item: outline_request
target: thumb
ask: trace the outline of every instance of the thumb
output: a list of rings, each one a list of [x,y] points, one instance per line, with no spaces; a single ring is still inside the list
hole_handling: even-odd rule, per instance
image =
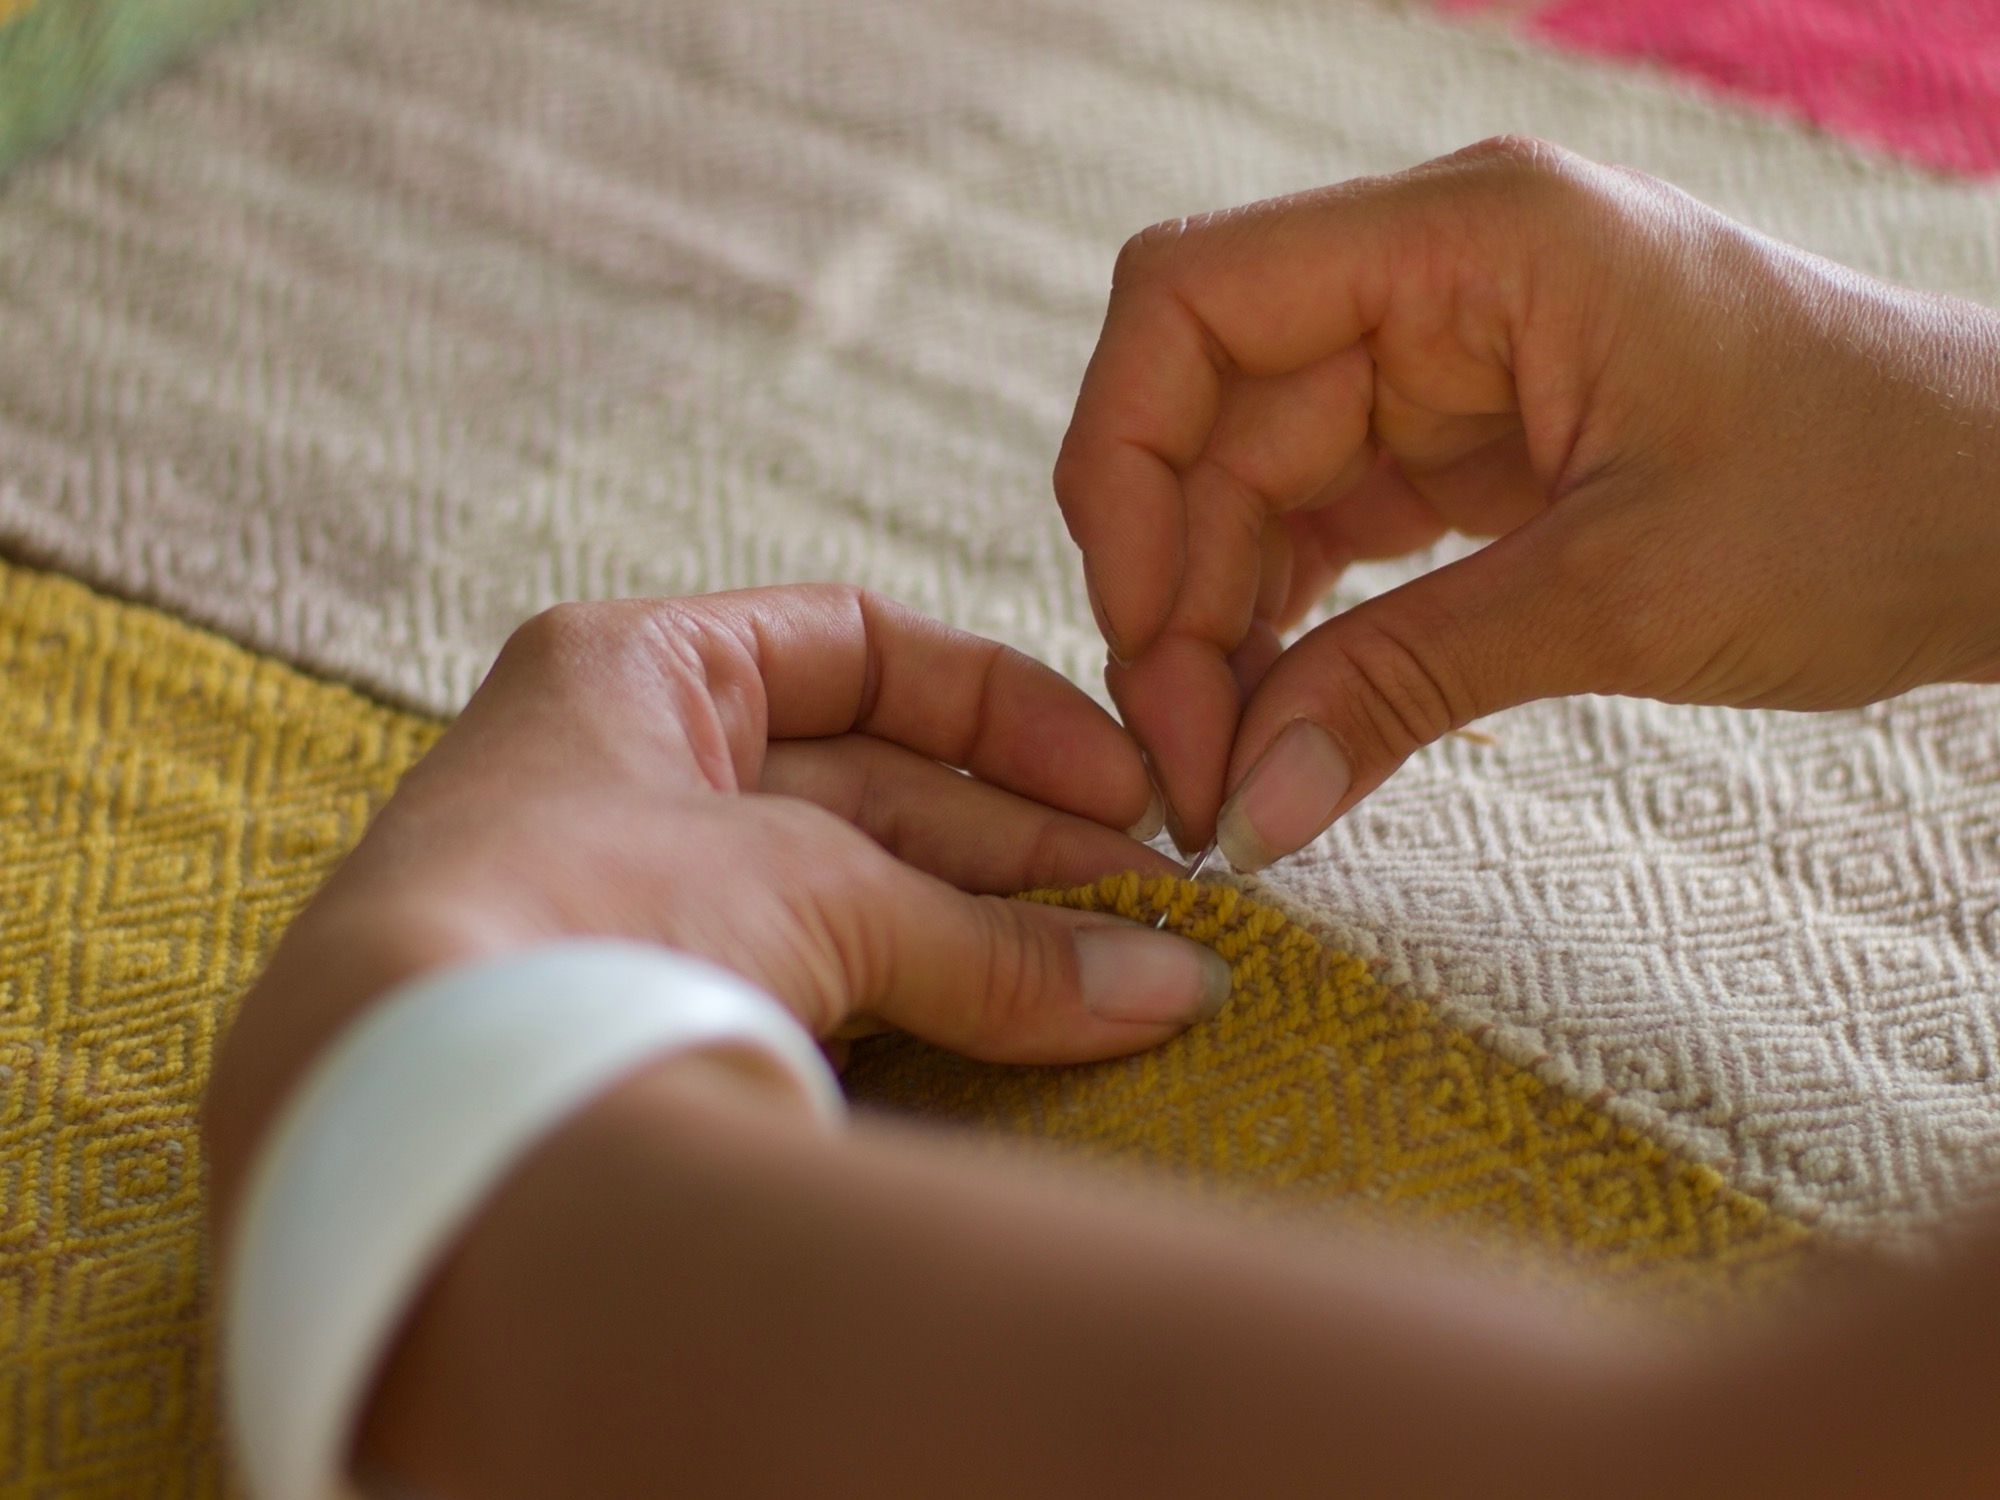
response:
[[[1528,700],[1611,688],[1599,602],[1616,569],[1586,573],[1572,540],[1567,520],[1552,511],[1466,557],[1345,612],[1299,639],[1269,670],[1246,707],[1231,755],[1227,785],[1231,788],[1218,817],[1217,842],[1235,870],[1253,872],[1304,846],[1391,775],[1412,753],[1473,719]]]
[[[905,865],[899,889],[869,903],[875,929],[869,940],[874,973],[863,977],[857,1011],[955,1051],[986,1060],[1019,1063],[1069,1063],[1119,1056],[1158,1045],[1194,1022],[1214,1015],[1229,998],[1230,966],[1214,951],[1183,938],[1119,919],[991,896],[971,896]]]

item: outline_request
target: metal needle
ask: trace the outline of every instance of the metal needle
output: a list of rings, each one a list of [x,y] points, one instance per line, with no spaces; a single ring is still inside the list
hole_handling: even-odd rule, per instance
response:
[[[1218,845],[1213,841],[1204,848],[1187,867],[1185,878],[1191,881],[1197,880],[1210,859],[1217,853]],[[1155,930],[1163,929],[1169,913],[1163,911],[1153,925]]]

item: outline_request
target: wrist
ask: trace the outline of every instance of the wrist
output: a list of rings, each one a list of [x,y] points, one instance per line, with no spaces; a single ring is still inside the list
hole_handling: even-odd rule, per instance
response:
[[[697,1051],[735,1058],[745,1071],[787,1086],[808,1117],[833,1126],[842,1114],[838,1091],[812,1043],[778,1002],[709,964],[626,941],[586,940],[554,943],[421,976],[400,987],[343,1032],[286,1099],[250,1171],[221,1258],[226,1389],[237,1424],[245,1470],[261,1493],[315,1495],[341,1470],[372,1376],[441,1257],[542,1142],[634,1073],[669,1055]]]
[[[1968,434],[1959,457],[1961,486],[1956,512],[1963,518],[1959,534],[1959,566],[1954,570],[1958,611],[1953,665],[1945,680],[2000,682],[2000,391],[1996,391],[1990,402],[1980,408],[1978,437]],[[1992,361],[2000,378],[2000,335],[1996,335]]]
[[[1885,374],[1916,399],[1907,424],[1882,423],[1884,445],[1896,443],[1890,430],[1902,424],[1904,452],[1916,461],[1916,471],[1894,474],[1889,502],[1905,510],[1918,525],[1925,516],[1932,518],[1934,573],[1914,580],[1918,598],[1931,602],[1938,616],[1940,681],[2000,680],[2000,312],[1950,299],[1906,296],[1901,302],[1901,344],[1918,362],[1882,358]]]
[[[619,1321],[643,1320],[671,1280],[635,1290],[605,1269],[610,1256],[592,1256],[586,1247],[632,1240],[634,1194],[673,1196],[672,1187],[693,1156],[707,1162],[719,1148],[735,1153],[746,1140],[783,1152],[825,1149],[803,1113],[717,1053],[689,1053],[661,1059],[601,1096],[530,1153],[476,1216],[415,1305],[375,1383],[355,1436],[355,1469],[387,1492],[502,1494],[522,1476],[507,1471],[522,1434],[574,1399],[549,1381],[546,1373],[578,1359],[570,1331],[593,1326],[585,1310],[611,1301]],[[575,1467],[575,1455],[549,1455],[558,1471]],[[612,1290],[623,1284],[637,1299],[627,1303]]]
[[[1974,539],[1966,587],[1969,600],[1961,663],[1951,678],[1960,681],[2000,683],[2000,405],[1989,418],[1992,425],[1981,452],[1985,460],[1968,507],[1974,521]]]
[[[217,1226],[227,1221],[244,1174],[277,1109],[331,1039],[382,996],[426,972],[499,954],[530,940],[489,921],[441,906],[319,900],[306,910],[286,932],[262,972],[237,1005],[217,1051],[203,1100],[202,1133],[210,1180],[210,1216]]]

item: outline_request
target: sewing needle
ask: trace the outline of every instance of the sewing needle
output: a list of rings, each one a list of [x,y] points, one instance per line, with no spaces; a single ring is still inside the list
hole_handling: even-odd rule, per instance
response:
[[[1185,878],[1191,881],[1197,880],[1210,859],[1217,853],[1218,844],[1212,840],[1195,858],[1186,869]],[[1155,930],[1163,929],[1169,913],[1163,911],[1153,925]]]

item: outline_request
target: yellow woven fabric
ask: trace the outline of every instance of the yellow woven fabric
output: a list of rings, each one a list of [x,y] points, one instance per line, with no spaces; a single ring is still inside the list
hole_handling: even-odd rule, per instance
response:
[[[1730,1186],[1711,1168],[1685,1159],[1493,1052],[1419,1002],[1383,986],[1362,961],[1323,946],[1306,928],[1229,886],[1123,875],[1079,891],[1039,893],[1037,899],[1149,921],[1167,912],[1170,927],[1216,948],[1233,963],[1234,997],[1220,1016],[1148,1054],[1091,1067],[999,1069],[980,1065],[900,1037],[861,1048],[846,1080],[854,1097],[1010,1133],[1053,1139],[1164,1169],[1197,1182],[1368,1211],[1370,1217],[1441,1224],[1464,1238],[1552,1255],[1622,1287],[1702,1301],[1770,1285],[1794,1271],[1807,1243],[1804,1229]]]
[[[66,580],[0,565],[0,1497],[200,1497],[219,1493],[200,1218],[197,1110],[218,1021],[278,933],[436,729],[144,610],[99,597]]]
[[[0,1497],[212,1497],[224,1490],[215,1435],[195,1115],[218,1022],[280,930],[438,729],[143,609],[100,597],[66,580],[0,564]],[[1605,1266],[1669,1280],[1789,1266],[1804,1236],[1722,1182],[1498,1059],[1277,914],[1228,891],[1129,878],[1051,899],[1143,917],[1169,901],[1175,926],[1219,947],[1234,962],[1239,995],[1224,1015],[1153,1055],[1072,1071],[984,1069],[899,1041],[865,1050],[853,1078],[863,1096],[1164,1164],[1187,1177],[1391,1207],[1462,1224],[1499,1226]]]

